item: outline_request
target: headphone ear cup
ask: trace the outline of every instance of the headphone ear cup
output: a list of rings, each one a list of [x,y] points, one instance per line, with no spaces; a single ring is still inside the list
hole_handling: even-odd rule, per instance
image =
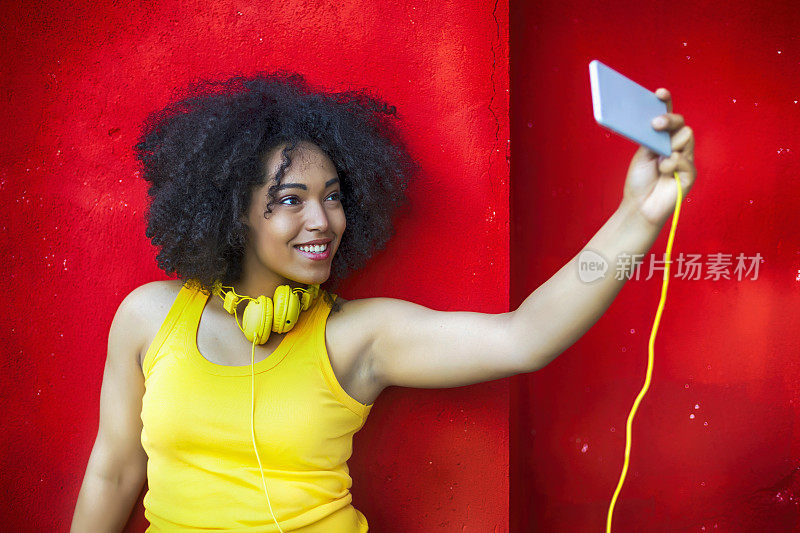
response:
[[[270,335],[273,318],[273,304],[271,300],[262,294],[256,299],[249,302],[245,309],[242,320],[242,329],[246,337],[250,342],[254,342],[254,338],[257,344],[264,344],[268,339]]]
[[[282,285],[277,288],[274,295],[275,303],[275,309],[272,329],[277,333],[284,333],[290,330],[295,324],[299,318],[301,302],[299,298],[291,289],[290,285]]]

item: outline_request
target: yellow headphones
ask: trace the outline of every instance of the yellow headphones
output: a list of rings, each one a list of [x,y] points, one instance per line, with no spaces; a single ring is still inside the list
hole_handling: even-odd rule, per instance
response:
[[[308,309],[311,303],[318,295],[320,291],[319,285],[309,285],[307,289],[299,288],[292,288],[288,285],[282,285],[276,288],[272,299],[264,295],[254,298],[236,293],[233,287],[223,285],[218,281],[213,288],[213,292],[223,300],[223,307],[230,314],[235,316],[238,325],[248,340],[257,344],[264,344],[268,339],[271,332],[282,333],[288,332],[297,322],[300,312]],[[243,300],[250,300],[245,309],[240,324],[237,312],[237,306]]]

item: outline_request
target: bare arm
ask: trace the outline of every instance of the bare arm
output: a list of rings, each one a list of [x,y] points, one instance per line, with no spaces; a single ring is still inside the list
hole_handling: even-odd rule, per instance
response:
[[[669,92],[660,88],[656,95],[668,104],[665,124],[653,128],[667,130],[671,135],[672,155],[665,160],[645,147],[640,147],[632,159],[626,180],[623,199],[618,209],[581,251],[597,253],[609,264],[605,276],[585,283],[579,276],[578,254],[525,300],[515,311],[496,315],[465,312],[440,312],[400,300],[381,298],[364,301],[352,307],[359,316],[354,322],[363,325],[365,339],[359,367],[362,373],[368,373],[376,391],[391,385],[432,388],[464,385],[536,370],[546,365],[581,337],[604,313],[624,284],[632,264],[618,276],[616,271],[618,256],[625,253],[633,257],[649,250],[675,206],[678,185],[672,174],[679,173],[683,198],[697,178],[694,163],[694,136],[681,115],[673,114]]]
[[[624,202],[580,252],[547,281],[526,298],[514,313],[511,327],[512,335],[520,345],[520,350],[528,356],[526,371],[533,371],[545,366],[573,344],[601,317],[616,297],[628,278],[631,268],[616,273],[616,258],[621,254],[645,254],[658,236],[660,228],[641,221],[632,207]],[[579,268],[588,273],[586,261],[602,261],[606,262],[608,269],[602,277],[590,282],[583,281],[579,275]]]
[[[684,198],[694,184],[696,177],[694,161],[694,133],[685,123],[682,115],[672,113],[671,94],[661,87],[655,94],[667,104],[668,113],[662,116],[664,122],[659,126],[654,119],[652,125],[654,129],[667,131],[670,135],[672,152],[669,158],[662,158],[644,146],[639,147],[631,161],[625,183],[623,199],[618,209],[582,251],[525,300],[516,311],[512,327],[512,335],[526,343],[522,349],[533,356],[533,369],[546,365],[581,337],[603,314],[623,286],[635,264],[631,259],[640,254],[639,260],[649,250],[664,224],[673,213],[677,199]],[[590,282],[585,275],[589,273],[586,261],[592,261],[593,252],[603,257],[593,260],[607,263],[608,270],[603,277]],[[627,264],[620,264],[623,253],[627,258]],[[679,185],[682,191],[681,195],[676,194]],[[585,276],[579,277],[579,268]],[[673,176],[677,173],[680,181]]]
[[[534,292],[514,312],[495,314],[468,312],[441,312],[399,299],[375,298],[348,302],[351,311],[359,315],[352,323],[361,324],[368,333],[362,368],[369,369],[377,391],[392,385],[425,388],[447,388],[488,381],[540,369],[555,358],[578,339],[599,319],[618,293],[625,281],[616,279],[611,265],[604,279],[588,283],[580,282],[575,257]],[[585,247],[611,259],[621,252],[634,254],[647,252],[658,234],[658,228],[641,222],[628,206],[623,203]]]
[[[141,343],[142,320],[141,313],[137,308],[137,288],[121,303],[110,328],[107,354],[100,397],[100,414],[99,427],[78,498],[72,522],[71,533],[94,532],[122,532],[145,481],[147,458],[140,441],[142,425],[140,416],[144,382],[138,359]]]

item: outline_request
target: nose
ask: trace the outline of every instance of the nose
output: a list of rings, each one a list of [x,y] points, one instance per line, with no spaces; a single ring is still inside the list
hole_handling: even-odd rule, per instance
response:
[[[306,229],[310,231],[314,230],[322,232],[327,231],[329,224],[328,215],[323,205],[318,202],[310,202],[307,207],[306,222]]]

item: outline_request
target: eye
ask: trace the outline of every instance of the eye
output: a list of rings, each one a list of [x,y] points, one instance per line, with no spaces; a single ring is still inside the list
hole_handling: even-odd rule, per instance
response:
[[[329,198],[334,197],[333,200],[336,201],[340,201],[341,199],[341,194],[338,190],[337,192],[332,193],[327,197]]]
[[[279,204],[286,205],[296,205],[300,203],[300,199],[296,196],[285,196],[279,200],[278,201]]]

